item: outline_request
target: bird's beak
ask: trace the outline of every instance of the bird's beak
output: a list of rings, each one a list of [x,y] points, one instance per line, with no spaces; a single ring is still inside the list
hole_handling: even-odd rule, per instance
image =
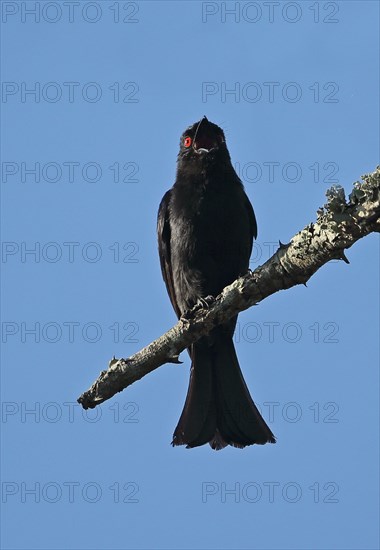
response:
[[[205,115],[200,121],[196,130],[193,141],[193,147],[194,151],[198,154],[206,154],[215,149],[219,146],[219,142],[218,137],[214,131]]]

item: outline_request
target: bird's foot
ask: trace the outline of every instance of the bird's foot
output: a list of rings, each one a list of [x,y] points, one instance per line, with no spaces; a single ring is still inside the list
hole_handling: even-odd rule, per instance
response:
[[[215,302],[215,297],[211,296],[213,295],[209,295],[205,297],[199,297],[193,309],[194,312],[199,310],[202,309],[209,309],[211,305]]]
[[[204,309],[208,310],[215,301],[215,297],[209,295],[205,297],[199,297],[195,305],[191,309],[185,310],[180,319],[183,322],[188,324],[198,311]]]
[[[186,310],[181,316],[179,320],[181,322],[187,327],[190,323],[190,319],[189,316],[191,310]]]

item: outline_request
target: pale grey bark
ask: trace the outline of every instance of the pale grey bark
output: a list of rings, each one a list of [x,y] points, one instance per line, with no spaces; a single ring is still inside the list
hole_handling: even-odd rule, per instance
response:
[[[114,359],[110,361],[108,369],[101,372],[89,390],[83,393],[77,401],[86,409],[95,407],[167,362],[178,363],[179,354],[191,344],[207,333],[215,326],[256,304],[277,291],[287,289],[298,284],[304,284],[319,268],[332,259],[341,259],[349,263],[343,251],[350,247],[358,240],[373,232],[380,232],[380,167],[371,174],[362,176],[362,182],[356,182],[347,202],[343,187],[335,186],[327,191],[327,204],[317,212],[317,220],[295,235],[288,245],[280,245],[276,253],[263,265],[232,283],[205,309],[194,309],[187,319],[182,319],[166,333],[137,353],[126,359]]]

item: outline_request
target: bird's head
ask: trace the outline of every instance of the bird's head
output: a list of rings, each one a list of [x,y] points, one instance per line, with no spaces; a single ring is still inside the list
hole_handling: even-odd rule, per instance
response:
[[[230,162],[230,158],[226,144],[223,130],[218,126],[210,121],[204,116],[201,120],[188,127],[182,135],[180,141],[180,149],[178,159],[180,163],[187,163],[198,166],[201,165],[211,165],[216,161],[226,161]]]

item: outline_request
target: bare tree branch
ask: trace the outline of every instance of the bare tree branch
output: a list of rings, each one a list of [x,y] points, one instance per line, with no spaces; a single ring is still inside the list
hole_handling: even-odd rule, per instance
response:
[[[89,390],[83,393],[78,400],[84,409],[93,408],[110,398],[147,374],[168,362],[179,363],[178,357],[182,351],[216,326],[278,291],[290,288],[298,284],[305,284],[308,280],[319,268],[332,259],[341,259],[349,263],[343,251],[350,247],[358,240],[373,232],[380,232],[380,166],[371,174],[362,176],[362,183],[356,182],[347,202],[342,186],[334,186],[326,192],[327,204],[317,212],[317,220],[307,226],[295,236],[288,245],[281,245],[276,253],[262,266],[235,281],[225,289],[208,308],[194,308],[187,319],[182,319],[166,333],[137,353],[126,359],[114,359],[110,361],[108,369],[101,372]]]

